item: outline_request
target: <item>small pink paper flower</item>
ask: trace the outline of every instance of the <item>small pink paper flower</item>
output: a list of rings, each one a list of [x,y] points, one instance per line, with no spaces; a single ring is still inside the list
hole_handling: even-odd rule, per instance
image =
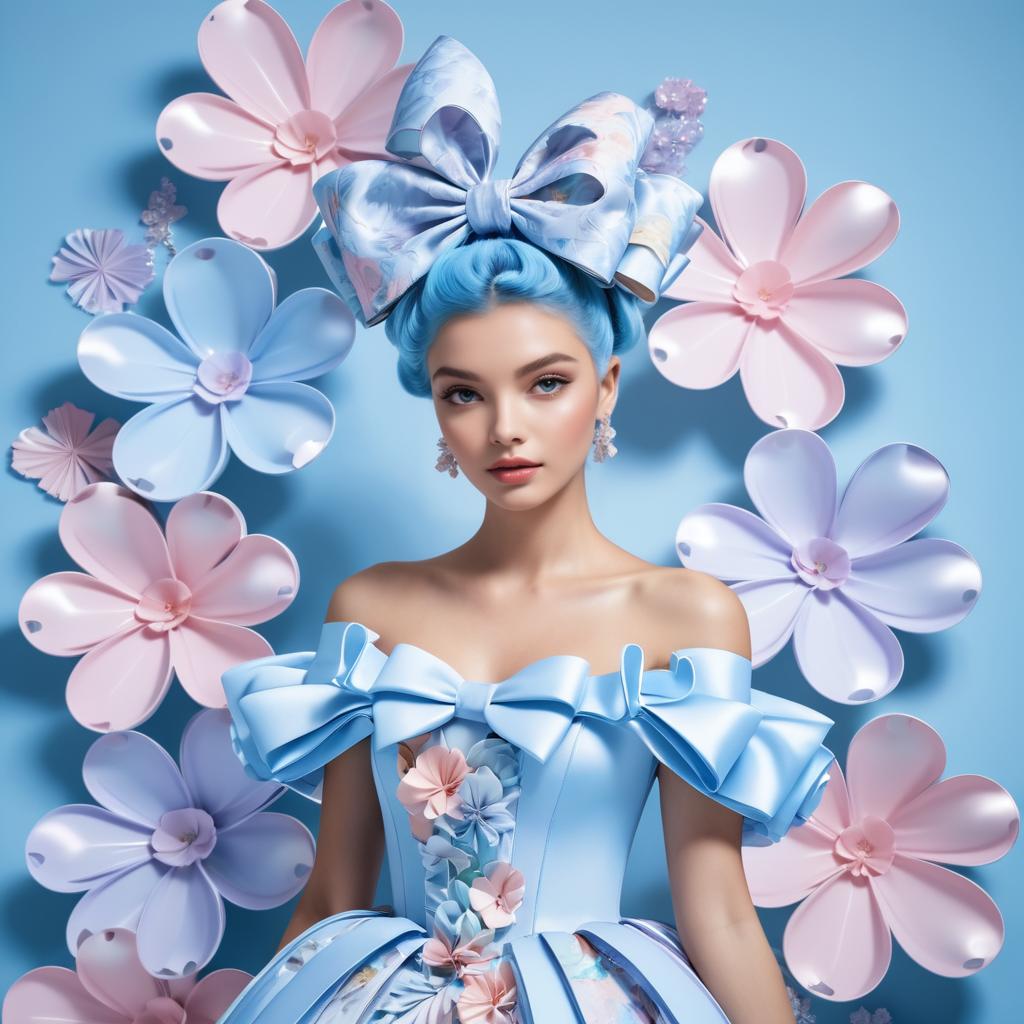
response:
[[[95,415],[77,407],[70,402],[66,402],[43,417],[45,432],[36,427],[24,428],[12,445],[12,468],[23,476],[39,480],[38,486],[64,503],[87,484],[110,478],[113,466],[111,454],[114,438],[120,426],[119,422],[111,418],[104,419],[95,429],[91,429]]]
[[[425,749],[417,756],[415,765],[401,778],[396,795],[411,815],[432,819],[444,814],[454,818],[461,818],[461,799],[458,795],[458,790],[468,771],[465,755],[457,748],[448,748],[440,744]]]
[[[90,313],[121,313],[126,304],[135,304],[155,275],[152,254],[144,244],[125,244],[123,232],[118,229],[95,230],[86,228],[74,231],[66,236],[66,243],[52,259],[53,265],[49,279],[56,282],[69,282],[67,293],[75,304]]]
[[[127,929],[117,928],[91,935],[78,947],[75,971],[52,966],[37,968],[20,977],[9,989],[3,1004],[3,1024],[40,1024],[44,1021],[59,1021],[68,1024],[215,1024],[252,978],[247,972],[231,969],[215,970],[197,982],[195,975],[179,979],[160,979],[149,974],[138,959],[135,935]]]
[[[517,993],[514,973],[508,961],[502,961],[495,970],[490,970],[477,974],[467,974],[464,978],[464,988],[456,1005],[460,1024],[513,1024],[513,1011],[517,1001]]]
[[[101,732],[133,728],[154,713],[168,689],[173,671],[191,698],[208,707],[225,707],[220,675],[233,665],[274,653],[264,637],[247,627],[282,613],[295,597],[299,579],[297,563],[289,549],[269,535],[247,535],[241,511],[224,497],[207,491],[188,496],[172,507],[167,519],[166,540],[156,519],[132,492],[109,481],[83,487],[63,508],[58,531],[66,551],[86,572],[56,572],[36,581],[22,597],[18,618],[24,636],[39,650],[59,656],[83,655],[68,679],[66,697],[72,714],[83,726]]]
[[[422,949],[422,960],[430,966],[455,971],[460,978],[468,969],[478,967],[494,959],[498,954],[493,946],[487,951],[494,933],[489,930],[483,931],[467,942],[455,945],[443,931],[435,926],[434,936],[426,941]]]
[[[175,99],[162,111],[156,126],[157,141],[168,159],[182,170],[201,179],[229,181],[218,203],[217,216],[224,233],[257,249],[274,249],[288,244],[304,232],[318,213],[311,186],[318,177],[360,158],[392,159],[383,148],[398,96],[413,65],[394,66],[403,45],[403,28],[397,13],[381,0],[348,0],[329,11],[314,34],[305,61],[290,27],[272,7],[260,0],[226,0],[205,17],[198,34],[199,55],[208,74],[230,96],[194,92]]]
[[[825,998],[842,1001],[859,998],[879,985],[890,964],[892,935],[911,958],[928,970],[947,977],[963,977],[984,968],[1000,951],[1005,933],[1001,914],[994,901],[974,882],[933,862],[975,866],[999,860],[1014,844],[1019,830],[1020,813],[1011,795],[993,780],[977,775],[959,775],[938,781],[946,766],[946,749],[937,731],[913,716],[892,714],[873,719],[859,729],[849,745],[846,782],[837,762],[819,805],[806,823],[772,846],[743,848],[744,868],[755,905],[774,908],[802,900],[787,922],[782,946],[788,967],[803,987]]]
[[[722,239],[698,217],[705,229],[689,252],[690,263],[665,294],[688,303],[663,313],[649,333],[650,354],[658,371],[682,387],[702,389],[718,386],[739,371],[746,397],[756,415],[773,427],[803,427],[815,430],[830,422],[842,408],[846,388],[837,365],[862,366],[877,363],[893,353],[907,333],[907,314],[892,292],[870,281],[844,277],[872,262],[888,248],[897,233],[900,219],[895,203],[883,190],[863,181],[844,181],[826,190],[801,217],[806,193],[806,172],[797,154],[777,140],[754,138],[737,142],[722,153],[710,173],[709,197]]]
[[[515,912],[522,903],[525,890],[525,878],[520,871],[505,861],[493,861],[484,868],[484,876],[475,879],[469,892],[470,905],[479,914],[487,928],[500,928],[515,922]]]

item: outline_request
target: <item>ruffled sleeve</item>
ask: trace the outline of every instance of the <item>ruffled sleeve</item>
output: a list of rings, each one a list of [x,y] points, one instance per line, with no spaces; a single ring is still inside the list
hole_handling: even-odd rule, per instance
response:
[[[387,657],[371,644],[380,635],[355,622],[336,621],[324,623],[317,650],[269,656],[240,663],[222,674],[221,679],[232,721],[231,730],[234,748],[247,773],[261,780],[277,780],[313,800],[320,801],[324,765],[372,731],[372,703],[366,692]]]
[[[790,828],[807,821],[823,796],[834,754],[821,742],[835,721],[807,706],[751,687],[752,664],[748,658],[722,649],[698,647],[680,649],[672,654],[669,669],[644,671],[642,647],[631,643],[622,651],[621,676],[626,707],[622,721],[636,732],[659,761],[716,801],[744,815],[742,845],[767,845],[781,840]]]

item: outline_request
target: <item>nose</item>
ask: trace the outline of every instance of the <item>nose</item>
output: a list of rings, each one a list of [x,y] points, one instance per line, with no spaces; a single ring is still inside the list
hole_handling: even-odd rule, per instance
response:
[[[514,444],[521,443],[525,440],[525,431],[519,419],[514,401],[511,397],[505,398],[497,397],[491,405],[494,411],[491,427],[491,444],[507,447]]]

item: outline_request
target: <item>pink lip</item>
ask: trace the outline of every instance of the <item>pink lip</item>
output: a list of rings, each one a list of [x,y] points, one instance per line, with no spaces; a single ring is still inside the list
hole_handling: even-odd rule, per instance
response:
[[[502,483],[511,484],[523,483],[531,479],[540,467],[539,465],[519,465],[521,466],[498,467],[487,471]]]

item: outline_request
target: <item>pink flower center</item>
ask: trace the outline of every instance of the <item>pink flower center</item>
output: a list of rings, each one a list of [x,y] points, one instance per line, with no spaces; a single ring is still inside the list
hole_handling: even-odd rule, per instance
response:
[[[143,1007],[138,1011],[132,1020],[132,1024],[186,1024],[187,1017],[184,1008],[174,999],[166,996],[162,996],[147,1001]]]
[[[185,808],[164,813],[159,820],[157,829],[151,834],[150,845],[155,859],[173,867],[186,866],[209,855],[216,843],[216,829],[213,819],[206,811],[196,808]]]
[[[840,833],[834,845],[834,853],[846,863],[845,867],[853,876],[881,875],[888,871],[893,861],[895,853],[894,831],[886,820],[872,816],[865,816],[859,824],[849,826]]]
[[[149,628],[158,632],[163,632],[174,628],[181,624],[190,614],[192,594],[189,588],[179,580],[168,577],[154,581],[145,588],[135,609],[135,615],[137,619],[146,623]]]
[[[325,113],[313,110],[304,110],[291,116],[277,127],[272,147],[276,155],[288,161],[294,166],[306,166],[321,160],[337,146],[337,137],[334,123]]]
[[[219,404],[226,401],[240,399],[246,391],[252,379],[253,367],[249,359],[241,352],[232,351],[228,352],[216,352],[208,356],[200,363],[192,391],[211,404]]]
[[[791,564],[804,582],[818,589],[830,590],[844,583],[849,575],[851,565],[849,556],[844,548],[828,538],[817,537],[795,547],[791,556]]]
[[[743,271],[734,285],[733,296],[747,314],[764,319],[773,319],[779,317],[785,309],[794,292],[794,288],[787,268],[775,260],[765,260],[753,264]]]

